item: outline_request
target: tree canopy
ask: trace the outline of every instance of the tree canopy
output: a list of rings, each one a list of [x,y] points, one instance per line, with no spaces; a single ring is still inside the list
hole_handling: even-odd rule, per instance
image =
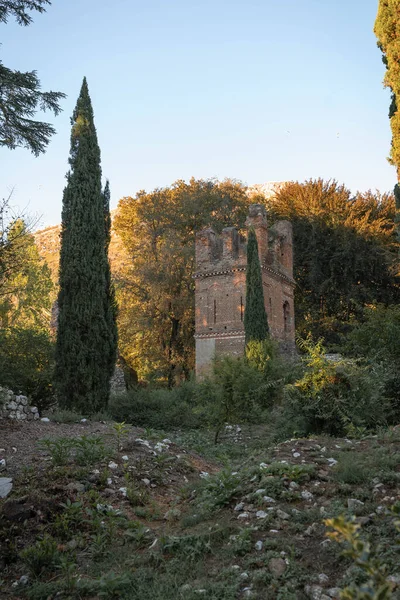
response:
[[[36,156],[44,152],[55,130],[51,124],[33,119],[36,112],[49,110],[57,116],[61,110],[59,102],[65,97],[64,93],[51,91],[45,92],[41,91],[40,81],[36,71],[23,72],[6,67],[0,60],[0,145],[13,149],[17,147],[24,147],[30,150]],[[10,17],[14,17],[20,25],[26,26],[32,23],[31,11],[44,12],[46,6],[51,4],[49,0],[0,0],[0,23],[7,23]]]

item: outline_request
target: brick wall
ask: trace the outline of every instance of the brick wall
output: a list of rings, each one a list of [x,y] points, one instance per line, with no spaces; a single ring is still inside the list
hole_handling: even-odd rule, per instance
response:
[[[210,366],[213,356],[223,354],[242,355],[244,351],[244,329],[243,320],[245,307],[246,285],[246,240],[233,228],[225,228],[220,237],[210,228],[197,233],[196,240],[195,306],[196,374],[204,373]],[[293,353],[295,344],[293,260],[292,229],[290,222],[282,221],[269,228],[264,207],[260,205],[251,205],[246,223],[247,227],[254,227],[258,242],[262,274],[265,306],[272,336],[279,341],[283,351],[287,353]]]

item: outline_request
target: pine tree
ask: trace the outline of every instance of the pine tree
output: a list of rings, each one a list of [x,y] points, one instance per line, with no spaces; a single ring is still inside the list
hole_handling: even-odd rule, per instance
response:
[[[72,118],[71,146],[69,162],[70,166],[63,198],[58,307],[59,308],[56,353],[55,384],[60,406],[87,414],[102,410],[106,407],[109,398],[110,378],[114,365],[117,337],[115,321],[115,301],[111,282],[107,251],[110,237],[109,196],[109,185],[102,191],[101,178],[100,153],[86,78],[84,78],[80,94]]]
[[[58,92],[42,92],[40,82],[36,71],[25,72],[15,71],[7,67],[0,61],[0,145],[13,149],[21,146],[29,149],[36,156],[44,152],[55,130],[53,126],[49,123],[37,121],[32,118],[38,110],[49,110],[57,115],[61,112],[59,101],[65,98],[65,94]],[[31,11],[45,12],[46,6],[51,4],[50,0],[0,0],[0,23],[7,24],[9,17],[14,17],[19,25],[27,26],[32,23]]]
[[[268,338],[269,330],[267,316],[265,309],[262,281],[261,267],[258,252],[258,244],[254,228],[250,228],[248,236],[247,251],[246,288],[246,305],[244,317],[245,336],[246,344],[252,341],[262,341]]]

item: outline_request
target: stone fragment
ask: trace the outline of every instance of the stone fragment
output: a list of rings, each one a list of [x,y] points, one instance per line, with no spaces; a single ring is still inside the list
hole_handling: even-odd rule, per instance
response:
[[[237,518],[240,519],[246,519],[250,518],[250,516],[248,512],[243,512],[239,514]]]
[[[112,470],[118,469],[118,465],[113,461],[110,461],[108,465],[108,469],[109,468]]]
[[[255,545],[255,549],[258,551],[261,551],[263,548],[263,542],[262,540],[258,540]]]
[[[293,481],[289,484],[290,489],[295,490],[299,489],[299,484]]]
[[[124,462],[129,461],[129,457],[126,455],[125,455],[121,457]]]
[[[273,576],[277,578],[281,576],[284,572],[286,569],[286,565],[287,567],[285,560],[281,558],[271,558],[268,564],[269,571],[270,571]]]
[[[245,505],[244,502],[242,502],[238,503],[234,508],[234,511],[241,511],[243,510]]]
[[[285,512],[280,509],[279,508],[276,512],[277,516],[281,519],[284,520],[288,520],[290,519],[290,515],[289,514]]]
[[[347,505],[349,510],[354,511],[352,512],[356,513],[363,509],[361,508],[364,506],[364,502],[361,501],[357,499],[351,498],[350,497],[347,501]]]
[[[264,496],[263,499],[264,502],[267,503],[277,503],[275,502],[277,501],[272,498],[268,496]]]
[[[4,470],[6,467],[6,460],[4,459],[0,459],[0,471]]]
[[[303,490],[301,493],[302,500],[303,499],[307,501],[311,501],[313,498],[313,494],[310,492],[306,490]]]
[[[329,578],[325,573],[321,573],[318,575],[318,579],[320,584],[324,584],[328,582],[329,580]]]
[[[267,490],[262,488],[257,490],[253,493],[256,495],[261,495],[265,494],[266,491]]]
[[[42,421],[40,422],[44,422],[46,423],[50,422],[50,419],[46,417],[42,417],[40,420]]]
[[[4,477],[0,477],[0,498],[6,498],[11,491],[13,486],[12,480],[13,479]]]
[[[322,596],[324,592],[323,588],[319,586],[315,585],[309,586],[311,585],[307,585],[306,587],[305,585],[305,592],[308,597],[312,600],[322,600]]]
[[[266,512],[261,510],[256,512],[256,517],[259,519],[263,519],[267,517],[268,516]]]

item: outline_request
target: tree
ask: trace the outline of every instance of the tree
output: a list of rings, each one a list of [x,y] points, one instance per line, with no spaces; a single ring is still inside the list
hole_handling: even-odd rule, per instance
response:
[[[258,244],[254,228],[250,227],[248,235],[247,251],[246,286],[246,304],[244,318],[244,322],[246,345],[253,341],[260,342],[266,340],[269,334],[269,329],[266,311],[265,309],[261,269],[258,251]]]
[[[170,386],[180,379],[187,378],[194,365],[194,289],[193,275],[195,270],[195,236],[197,231],[209,226],[220,232],[224,226],[243,227],[250,201],[246,193],[246,188],[239,182],[227,180],[223,182],[191,179],[190,182],[178,181],[170,186],[147,193],[141,190],[135,198],[127,197],[121,200],[114,221],[114,230],[123,243],[126,253],[126,257],[120,267],[114,262],[119,309],[120,351],[129,366],[136,370],[141,379],[155,378]]]
[[[56,350],[55,384],[60,406],[89,414],[105,409],[109,398],[110,380],[114,367],[117,335],[115,321],[115,308],[111,286],[107,251],[109,242],[109,186],[103,191],[101,187],[100,153],[86,78],[84,78],[81,90],[72,118],[71,146],[69,162],[70,166],[63,198],[58,307],[59,311]]]
[[[265,200],[270,220],[288,219],[293,225],[295,295],[296,329],[306,335],[311,332],[316,339],[323,336],[328,344],[340,343],[340,333],[346,333],[354,322],[363,320],[365,310],[368,305],[378,303],[386,305],[398,302],[400,298],[398,271],[398,243],[394,224],[395,204],[393,195],[368,192],[353,196],[345,186],[333,181],[318,179],[302,183],[292,182],[285,185],[269,200]]]
[[[0,328],[19,327],[25,327],[44,328],[48,327],[50,321],[51,295],[53,288],[50,271],[47,265],[40,257],[33,234],[29,232],[25,223],[21,218],[12,223],[9,229],[7,239],[9,246],[9,251],[1,264],[4,277],[0,277]]]
[[[3,65],[0,60],[0,145],[13,149],[20,146],[27,148],[36,156],[44,152],[55,130],[51,124],[32,119],[38,110],[49,110],[57,116],[61,111],[59,102],[66,95],[59,92],[42,92],[40,82],[36,71],[25,72],[15,71]],[[20,25],[27,26],[33,21],[29,11],[45,12],[45,6],[50,4],[50,0],[0,0],[0,23],[7,23],[9,17],[13,16]]]
[[[399,12],[400,4],[399,0],[379,0],[378,11],[374,27],[374,31],[378,41],[378,46],[382,52],[382,58],[386,67],[386,71],[383,84],[391,90],[391,102],[389,111],[389,115],[392,132],[392,143],[390,157],[390,161],[396,168],[398,181],[400,181],[400,114],[398,110],[398,98],[400,98],[400,17]]]

